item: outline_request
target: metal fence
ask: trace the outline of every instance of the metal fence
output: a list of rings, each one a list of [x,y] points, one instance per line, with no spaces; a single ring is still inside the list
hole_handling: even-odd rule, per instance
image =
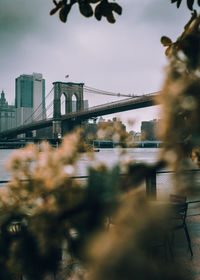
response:
[[[147,196],[148,196],[152,199],[156,199],[161,200],[166,199],[171,194],[177,193],[175,192],[177,191],[173,188],[174,184],[174,172],[172,171],[166,170],[163,170],[159,171],[155,172],[157,173],[152,173],[152,175],[147,177],[145,181],[143,186],[146,190]],[[188,197],[187,199],[188,205],[188,216],[191,216],[200,215],[200,193],[199,191],[199,196],[192,197]],[[192,170],[186,171],[194,174],[195,184],[200,186],[200,169],[194,169],[196,170]],[[88,176],[73,176],[72,179],[77,180],[83,183],[90,177]],[[10,180],[9,179],[7,180],[0,180],[0,187],[5,187],[8,182],[9,184]]]

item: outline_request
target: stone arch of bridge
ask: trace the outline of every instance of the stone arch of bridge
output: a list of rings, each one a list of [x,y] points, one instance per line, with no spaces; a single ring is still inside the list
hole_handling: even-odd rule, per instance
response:
[[[67,114],[73,112],[73,97],[75,97],[76,101],[76,111],[79,111],[84,109],[83,92],[83,83],[71,83],[73,82],[67,83],[59,82],[55,82],[53,83],[54,87],[54,100],[53,117],[59,119],[61,116],[61,107],[62,105],[61,98],[64,94],[65,102],[64,100],[65,106],[64,105],[65,110],[65,114]]]
[[[77,109],[78,105],[77,107],[78,103],[78,97],[76,93],[73,93],[72,98],[71,102],[72,100],[72,112],[74,112],[78,111],[78,107]]]

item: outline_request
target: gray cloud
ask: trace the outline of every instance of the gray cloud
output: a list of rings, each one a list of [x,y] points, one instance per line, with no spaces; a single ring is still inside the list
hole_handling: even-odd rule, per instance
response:
[[[149,23],[152,27],[153,28],[155,28],[163,33],[173,34],[175,36],[179,36],[182,31],[184,26],[189,19],[190,19],[191,13],[186,6],[185,1],[183,1],[183,2],[179,9],[176,6],[176,4],[172,4],[168,1],[153,0],[148,3],[143,10],[142,18]]]
[[[37,28],[36,10],[36,6],[33,1],[15,0],[13,4],[13,0],[1,0],[0,5],[0,34],[2,43],[6,43],[7,39],[15,40],[18,36],[19,40],[21,37]]]
[[[162,25],[168,24],[169,25],[174,25],[175,22],[180,22],[180,19],[184,18],[185,20],[185,16],[190,14],[189,10],[183,5],[178,9],[177,10],[176,5],[170,3],[170,1],[153,0],[148,3],[143,10],[143,14],[144,18],[150,22],[154,23],[158,23]]]

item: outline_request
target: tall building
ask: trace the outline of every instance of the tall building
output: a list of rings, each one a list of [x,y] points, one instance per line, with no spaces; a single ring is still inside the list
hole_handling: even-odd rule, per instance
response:
[[[73,100],[72,101],[72,112],[76,112],[77,110],[77,101]],[[83,100],[84,104],[83,105],[85,110],[86,110],[90,107],[89,106],[88,100]]]
[[[0,100],[0,131],[3,131],[12,128],[14,128],[16,124],[16,113],[15,106],[11,105],[8,105],[8,103],[6,100],[4,91],[2,89]]]
[[[41,120],[45,118],[45,81],[40,73],[33,73],[32,75],[28,75],[24,74],[19,76],[16,80],[15,96],[16,118],[16,126],[29,123],[35,120]]]
[[[155,120],[147,121],[142,121],[141,126],[141,140],[149,140],[154,141],[159,139],[159,134],[160,120],[153,119]]]

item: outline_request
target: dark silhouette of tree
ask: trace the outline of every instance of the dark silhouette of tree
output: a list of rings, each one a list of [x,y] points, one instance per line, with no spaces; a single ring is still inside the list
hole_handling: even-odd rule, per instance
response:
[[[52,0],[55,6],[50,12],[50,16],[56,13],[57,12],[59,12],[59,17],[62,22],[66,22],[67,20],[68,15],[70,12],[74,4],[78,4],[79,10],[82,15],[86,17],[90,17],[94,16],[99,22],[104,16],[106,18],[109,23],[115,23],[116,19],[115,21],[114,13],[118,13],[116,14],[120,15],[122,14],[122,8],[119,4],[115,2],[111,2],[107,0],[61,0],[57,2],[56,0]],[[192,12],[194,10],[193,7],[195,3],[195,0],[186,0],[187,6]],[[182,0],[171,0],[171,4],[176,3],[177,7],[178,8],[179,8],[182,2]],[[197,0],[197,3],[200,7],[200,0]]]
[[[69,0],[71,1],[63,0],[57,2],[53,0],[54,5],[55,3],[55,8],[54,8],[50,11],[50,15],[52,15],[59,11],[59,17],[62,22],[66,22],[67,20],[68,15],[71,10],[72,6],[77,3],[79,7],[79,10],[82,15],[86,17],[91,17],[94,15],[97,20],[101,20],[103,16],[104,18],[105,16],[109,23],[115,23],[114,12],[121,16],[122,12],[122,9],[120,5],[114,2],[110,2],[107,0]],[[94,9],[93,10],[92,4],[96,4]]]
[[[191,11],[193,10],[193,6],[196,1],[194,0],[186,0],[187,6]],[[177,7],[178,8],[179,8],[182,2],[182,0],[171,0],[171,3],[176,3]],[[197,0],[197,3],[200,7],[200,0]]]

